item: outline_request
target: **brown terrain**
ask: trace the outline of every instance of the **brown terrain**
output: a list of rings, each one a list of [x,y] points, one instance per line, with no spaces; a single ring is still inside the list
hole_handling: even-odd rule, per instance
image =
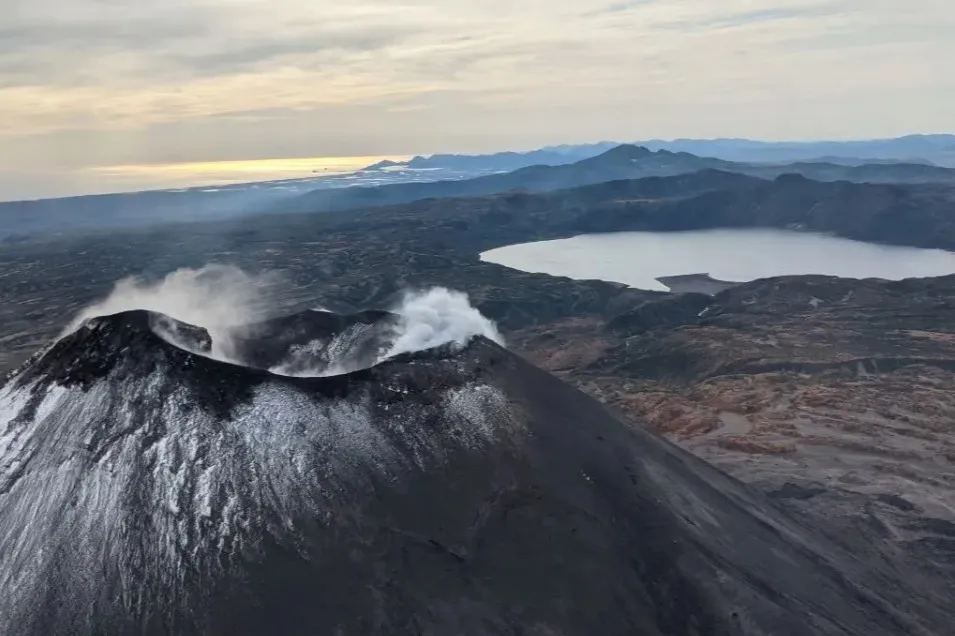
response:
[[[838,539],[847,532],[866,537],[871,555],[897,553],[900,564],[916,565],[940,577],[939,594],[951,583],[955,562],[955,300],[955,277],[898,282],[845,280],[823,277],[793,277],[753,282],[717,295],[698,317],[674,316],[674,324],[626,328],[612,322],[569,320],[542,330],[526,329],[511,337],[532,361],[644,423],[741,480],[752,485]]]

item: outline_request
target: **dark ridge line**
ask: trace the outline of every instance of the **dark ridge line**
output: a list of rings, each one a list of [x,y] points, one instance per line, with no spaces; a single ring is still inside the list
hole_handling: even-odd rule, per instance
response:
[[[130,310],[124,312],[88,319],[81,327],[57,341],[49,348],[38,353],[35,359],[29,361],[9,379],[16,382],[16,388],[22,388],[47,375],[45,367],[52,365],[62,367],[62,357],[72,349],[90,344],[101,344],[95,342],[96,335],[105,332],[119,335],[121,340],[109,344],[111,350],[99,352],[101,359],[88,358],[72,362],[104,363],[90,374],[102,377],[107,375],[125,355],[125,350],[132,341],[139,340],[151,350],[155,348],[183,367],[207,367],[209,371],[219,374],[244,374],[248,383],[257,385],[272,380],[327,396],[342,396],[350,384],[369,382],[376,376],[398,367],[424,362],[441,362],[455,359],[470,349],[485,348],[497,355],[507,350],[483,336],[474,336],[463,348],[451,343],[415,352],[403,353],[383,360],[369,367],[340,374],[324,376],[290,376],[215,358],[182,348],[159,335],[152,327],[152,321],[156,316],[174,320],[163,314],[146,310]],[[75,364],[67,363],[66,368],[61,368],[49,380],[61,385],[82,384],[73,378],[79,371]],[[174,321],[189,327],[196,327],[180,321]]]

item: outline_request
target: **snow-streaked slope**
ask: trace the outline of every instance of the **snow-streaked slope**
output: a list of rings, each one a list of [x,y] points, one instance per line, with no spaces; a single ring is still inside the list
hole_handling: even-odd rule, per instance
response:
[[[479,382],[455,381],[426,405],[408,394],[415,365],[394,372],[381,386],[369,387],[349,376],[300,382],[196,356],[163,341],[151,332],[152,316],[140,311],[89,320],[0,392],[0,588],[0,634],[37,633],[42,629],[97,624],[107,616],[123,625],[127,616],[156,614],[150,619],[169,626],[182,620],[180,602],[194,606],[208,590],[196,581],[212,582],[239,575],[243,561],[260,553],[264,542],[280,541],[290,550],[298,550],[304,534],[318,527],[347,531],[351,493],[373,489],[375,482],[397,481],[406,471],[423,471],[447,461],[455,452],[473,452],[497,439],[509,421],[506,402],[500,392]],[[48,606],[51,593],[57,598],[55,608]],[[403,398],[389,403],[390,394]]]
[[[0,392],[0,634],[22,636],[285,636],[393,634],[522,634],[683,636],[744,634],[765,636],[930,634],[934,622],[887,572],[858,562],[833,543],[794,522],[750,490],[654,435],[620,419],[601,405],[479,335],[422,351],[405,352],[350,373],[296,378],[187,351],[154,329],[173,320],[140,310],[89,319],[29,363]],[[267,339],[284,335],[295,318],[249,331]],[[342,318],[337,333],[380,322]],[[258,344],[260,354],[284,353],[288,338],[274,348]],[[200,326],[178,328],[204,345]]]

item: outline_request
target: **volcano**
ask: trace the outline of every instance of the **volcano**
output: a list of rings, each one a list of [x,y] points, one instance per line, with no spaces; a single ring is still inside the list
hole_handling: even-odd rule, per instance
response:
[[[854,559],[732,479],[486,339],[381,357],[393,317],[383,312],[344,317],[314,312],[255,325],[243,333],[231,363],[203,354],[216,344],[206,331],[143,310],[90,319],[34,358],[0,390],[0,635],[157,635],[205,636],[394,634],[659,635],[888,635],[923,633],[908,611],[886,593],[892,579]],[[312,351],[323,371],[312,376],[274,372],[291,350]]]
[[[288,316],[228,328],[218,335],[224,342],[217,352],[230,361],[249,367],[268,370],[284,375],[301,376],[328,376],[368,368],[387,356],[400,329],[400,317],[393,313],[375,310],[343,315],[326,311],[310,310]],[[168,330],[174,342],[180,342],[181,334],[190,332],[190,326],[172,320],[176,326]],[[209,345],[199,350],[213,352],[213,338],[209,337]],[[163,318],[158,323],[168,325],[171,319]]]

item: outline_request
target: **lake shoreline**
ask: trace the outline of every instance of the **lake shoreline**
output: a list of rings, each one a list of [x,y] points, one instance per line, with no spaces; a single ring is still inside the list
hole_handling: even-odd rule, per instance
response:
[[[941,250],[863,242],[831,235],[797,231],[760,228],[724,228],[675,232],[625,232],[579,235],[570,238],[515,244],[484,251],[480,260],[531,273],[540,273],[580,280],[598,280],[626,285],[634,289],[663,292],[716,294],[746,281],[792,275],[822,275],[853,279],[878,278],[889,280],[943,276],[955,273],[955,253]]]
[[[671,293],[700,293],[713,296],[723,291],[736,287],[750,281],[728,281],[716,279],[706,273],[656,277],[656,280],[667,287]]]

